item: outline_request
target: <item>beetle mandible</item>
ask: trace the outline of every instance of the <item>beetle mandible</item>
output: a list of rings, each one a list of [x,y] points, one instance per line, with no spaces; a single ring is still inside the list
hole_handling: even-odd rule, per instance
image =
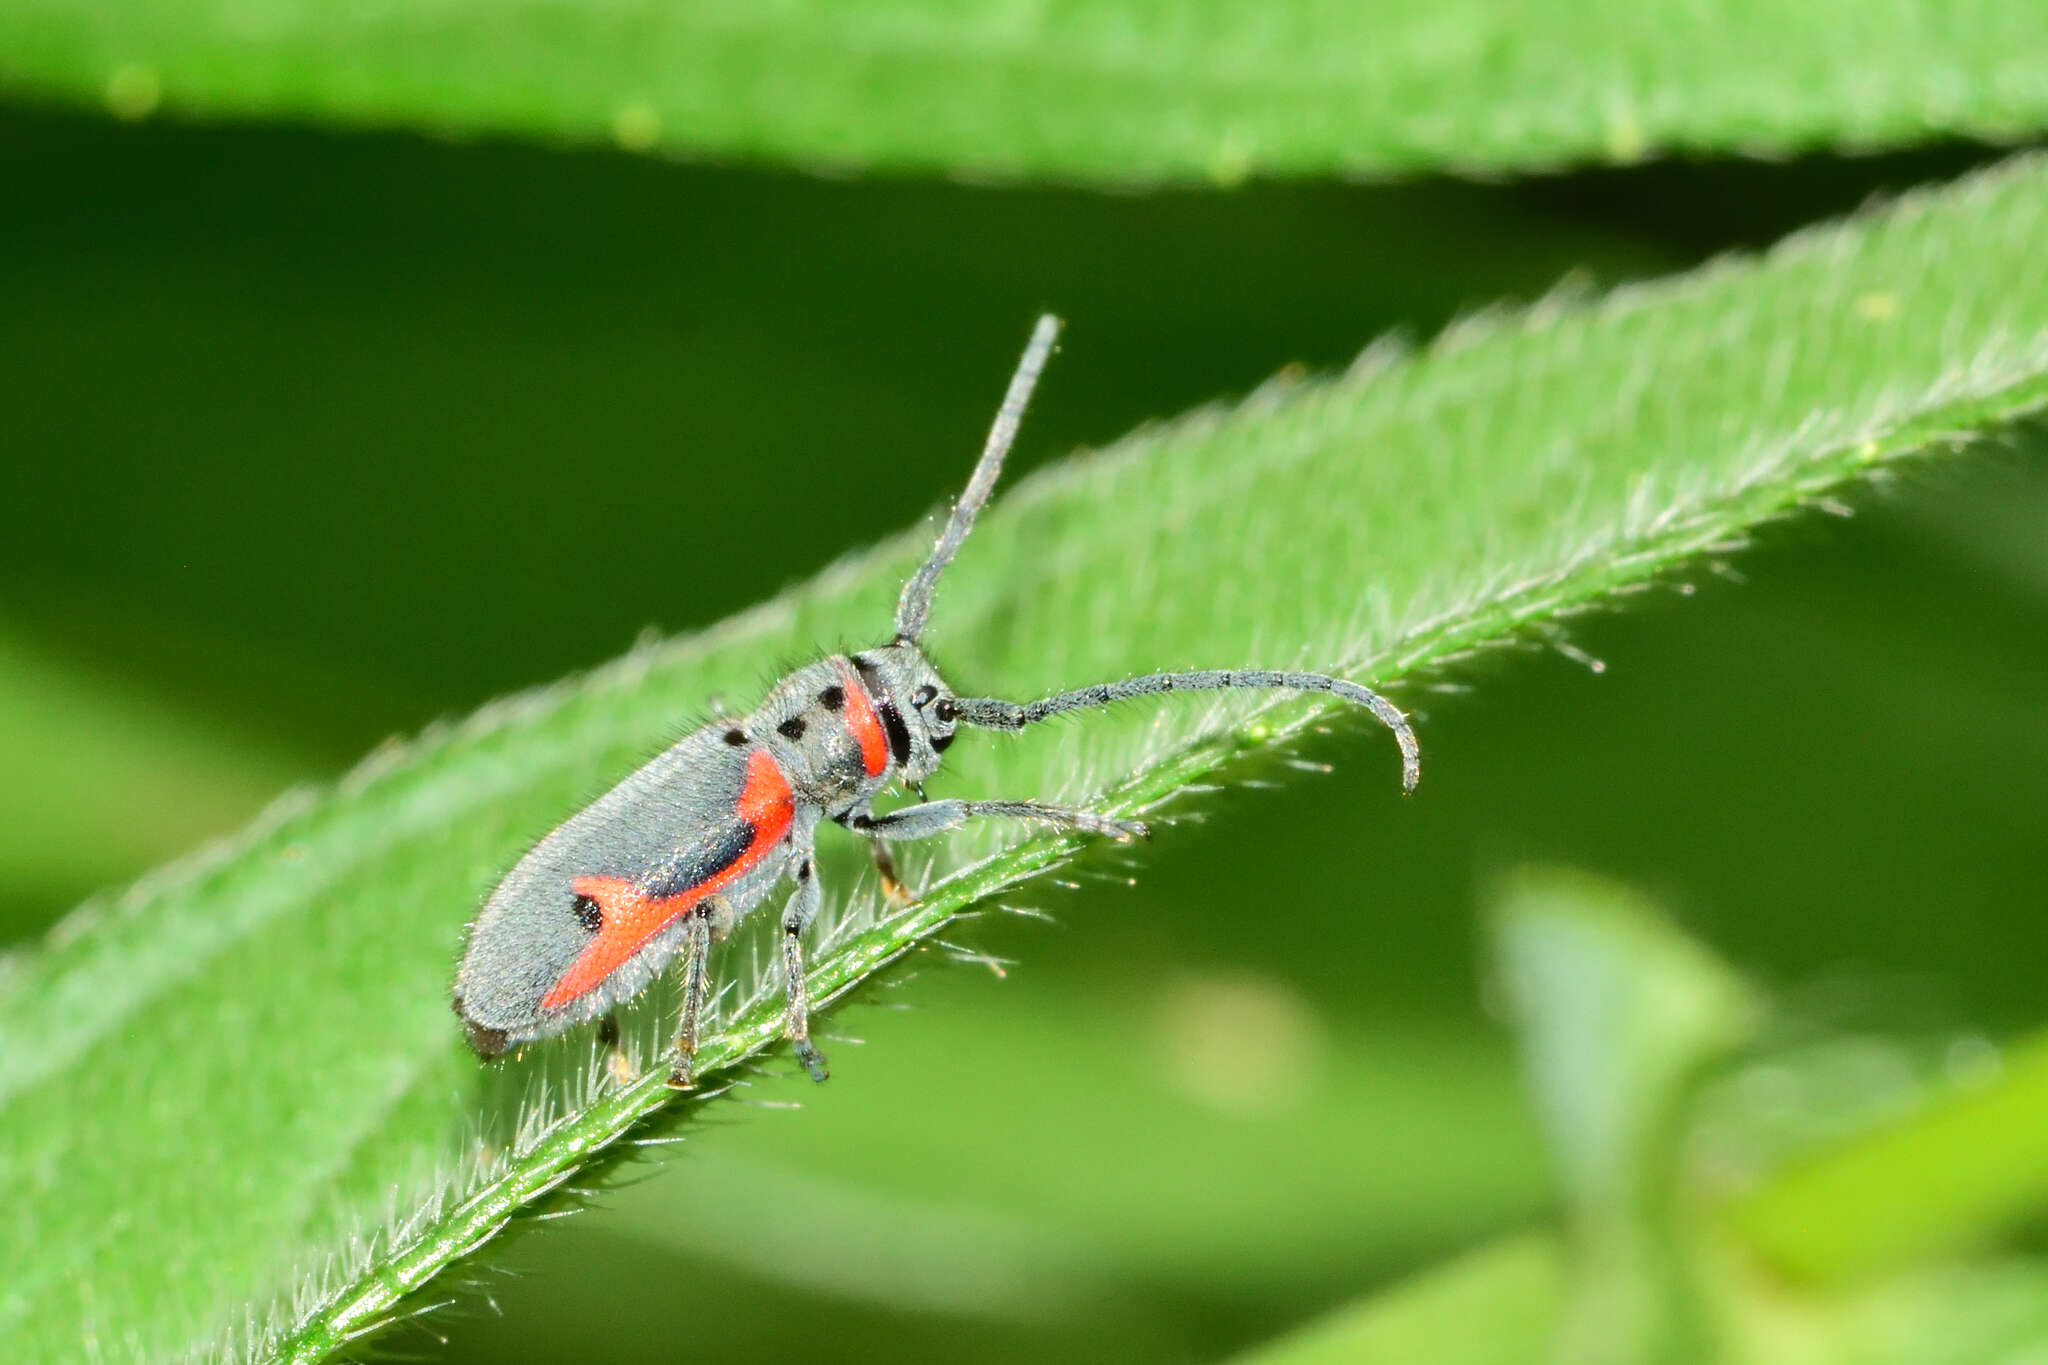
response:
[[[892,782],[915,790],[936,770],[961,725],[1014,732],[1054,715],[1169,692],[1264,688],[1325,693],[1366,708],[1395,734],[1402,757],[1404,792],[1419,778],[1419,746],[1403,713],[1375,692],[1347,680],[1306,672],[1222,670],[1159,673],[1072,690],[1029,703],[957,696],[918,647],[937,583],[987,502],[1060,327],[1050,315],[1038,319],[978,460],[929,557],[902,588],[890,642],[850,657],[832,656],[789,674],[744,721],[711,723],[689,734],[545,836],[502,880],[471,927],[453,996],[471,1044],[486,1059],[600,1017],[614,1039],[613,1009],[642,991],[681,954],[684,992],[669,1083],[688,1089],[705,1001],[710,940],[792,882],[780,920],[780,958],[786,984],[785,1033],[812,1078],[825,1080],[825,1060],[809,1036],[802,939],[822,903],[812,854],[817,826],[828,819],[869,840],[887,889],[898,894],[888,842],[934,837],[977,817],[1000,817],[1125,841],[1148,834],[1141,821],[1024,800],[933,800],[876,816],[871,803]]]

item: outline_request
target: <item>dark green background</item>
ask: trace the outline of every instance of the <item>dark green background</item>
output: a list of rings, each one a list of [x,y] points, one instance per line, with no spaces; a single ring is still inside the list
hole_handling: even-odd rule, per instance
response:
[[[961,480],[1031,314],[1056,308],[1071,330],[1019,447],[1019,468],[1254,385],[1284,365],[1334,368],[1388,328],[1425,337],[1462,311],[1542,292],[1570,271],[1599,284],[1660,274],[1984,159],[1969,147],[1883,160],[1661,166],[1495,186],[1452,182],[1136,195],[825,180],[577,152],[295,131],[115,125],[15,110],[0,119],[0,406],[8,533],[0,539],[0,625],[44,665],[163,704],[218,745],[216,768],[93,772],[110,808],[137,789],[167,812],[149,857],[169,856],[286,776],[329,776],[383,737],[617,654],[641,629],[703,626],[927,510]],[[1469,692],[1405,692],[1426,744],[1422,792],[1401,802],[1380,749],[1359,738],[1316,746],[1333,775],[1261,768],[1280,788],[1197,796],[1150,850],[1082,863],[1078,890],[1037,889],[1059,923],[983,922],[965,940],[1020,962],[1007,980],[937,960],[889,997],[910,1011],[851,1010],[833,1084],[817,1092],[778,1073],[754,1097],[806,1107],[730,1114],[601,1211],[494,1247],[466,1305],[391,1344],[463,1360],[821,1353],[833,1358],[1212,1358],[1542,1211],[1551,1194],[1480,972],[1475,913],[1489,878],[1531,857],[1613,871],[1665,900],[1691,931],[1773,990],[1780,1035],[2013,1033],[2040,1024],[2039,920],[2048,873],[2048,477],[2035,433],[1993,451],[1852,494],[1853,518],[1808,514],[1766,530],[1732,577],[1701,569],[1573,631],[1604,675],[1541,648],[1491,656],[1457,675]],[[1215,1103],[1162,1057],[1156,999],[1234,982],[1312,1022],[1304,1100]],[[937,1218],[1025,1227],[1048,1288],[1037,1312],[931,1302],[886,1273],[821,1289],[819,1269],[862,1258],[839,1196],[877,1238],[900,1245]],[[103,881],[142,870],[138,849],[62,856],[43,841],[13,857],[41,872],[0,893],[0,927],[25,937]],[[0,812],[50,804],[50,755],[14,740]],[[1059,1036],[1103,1039],[1078,1068],[1051,1064]]]

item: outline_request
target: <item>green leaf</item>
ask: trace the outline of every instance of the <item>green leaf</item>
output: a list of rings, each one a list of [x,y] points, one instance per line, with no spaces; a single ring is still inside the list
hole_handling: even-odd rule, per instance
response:
[[[1289,1302],[1330,1278],[1332,1265],[1393,1268],[1540,1210],[1545,1182],[1539,1146],[1518,1104],[1510,1060],[1487,1034],[1378,1019],[1335,1024],[1285,979],[1114,976],[1109,1005],[1096,992],[1043,988],[1054,967],[1042,924],[1009,926],[1031,953],[1000,986],[980,972],[922,973],[914,989],[889,993],[915,1009],[850,1012],[838,1029],[857,1028],[866,1046],[834,1056],[842,1075],[798,1114],[718,1132],[694,1129],[670,1172],[636,1184],[568,1238],[532,1237],[513,1250],[518,1270],[550,1285],[565,1317],[573,1319],[592,1271],[591,1239],[642,1249],[641,1275],[657,1281],[729,1267],[746,1278],[845,1300],[1047,1327],[1173,1314],[1156,1286],[1212,1301]],[[803,1095],[809,1084],[792,1075],[751,1088],[755,1097]],[[1060,1163],[1032,1160],[1048,1150],[1070,1154]],[[997,1000],[1022,1026],[987,1011]]]
[[[97,886],[122,879],[246,821],[280,785],[296,776],[301,766],[220,726],[40,647],[12,624],[0,619],[0,772],[23,777],[0,784],[0,940],[24,932],[18,921],[40,909],[45,918]]]
[[[2039,5],[1975,3],[1962,15],[1915,0],[1869,0],[1848,23],[1832,0],[1716,0],[1682,5],[1454,0],[1428,6],[1077,0],[1056,4],[717,0],[678,6],[649,0],[599,5],[431,0],[406,5],[341,7],[302,0],[17,0],[0,11],[0,81],[22,90],[98,103],[127,118],[166,108],[186,114],[315,118],[343,123],[615,141],[630,148],[839,168],[909,169],[1115,182],[1240,179],[1247,174],[1388,174],[1427,168],[1493,171],[1701,150],[1775,153],[1901,145],[1937,137],[2024,138],[2048,122],[2048,17]]]
[[[1755,1006],[1731,972],[1625,888],[1585,873],[1540,869],[1522,872],[1502,889],[1496,912],[1497,953],[1508,1006],[1519,1031],[1530,1086],[1560,1166],[1567,1198],[1577,1208],[1599,1216],[1636,1212],[1672,1180],[1670,1140],[1683,1094],[1703,1065],[1726,1052],[1750,1027]]]
[[[1777,1361],[1800,1359],[1919,1365],[2024,1359],[2048,1342],[2043,1265],[2021,1259],[1944,1259],[2038,1211],[2048,1190],[2047,1043],[2034,1039],[1898,1121],[1801,1161],[1716,1210],[1766,1262],[1730,1254],[1683,1184],[1680,1144],[1694,1132],[1693,1082],[1749,1030],[1758,1003],[1729,971],[1625,888],[1578,872],[1532,870],[1508,881],[1495,911],[1498,966],[1508,1012],[1518,1028],[1534,1094],[1564,1177],[1567,1238],[1527,1236],[1499,1242],[1331,1314],[1239,1358],[1247,1365],[1346,1360]]]
[[[1803,1278],[1824,1281],[1852,1280],[1968,1248],[2048,1209],[2048,1038],[2037,1037],[2012,1047],[1995,1064],[1927,1099],[1909,1115],[1793,1164],[1734,1205],[1728,1215],[1741,1235],[1773,1264]]]
[[[1715,1351],[1686,1359],[1777,1365],[1792,1361],[1853,1365],[1986,1365],[2035,1358],[2048,1344],[2048,1267],[2037,1261],[2007,1260],[1931,1267],[1816,1298],[1786,1295],[1781,1284],[1730,1281],[1722,1286],[1727,1337]],[[1572,1358],[1557,1330],[1568,1318],[1567,1256],[1552,1237],[1527,1235],[1497,1242],[1358,1301],[1236,1358],[1236,1365],[1371,1365],[1427,1359],[1454,1365],[1518,1365]]]
[[[31,1359],[73,1350],[82,1329],[147,1357],[205,1343],[313,1359],[387,1318],[408,1294],[670,1101],[654,1074],[623,1090],[598,1088],[588,1039],[542,1049],[511,1073],[482,1073],[461,1048],[445,997],[463,921],[528,840],[662,743],[711,696],[746,699],[789,657],[886,633],[893,593],[930,534],[919,530],[698,637],[644,648],[590,676],[502,703],[376,756],[327,794],[279,808],[229,848],[82,911],[0,985],[0,1183],[9,1193],[4,1245],[36,1252],[1,1276],[0,1335]],[[2048,215],[2048,164],[2026,158],[1942,192],[1666,283],[1471,322],[1412,357],[1382,346],[1341,379],[1270,386],[1237,407],[1198,413],[1027,480],[993,510],[940,592],[931,644],[959,688],[1019,696],[1161,666],[1303,662],[1405,690],[1483,647],[1556,624],[1699,553],[1725,553],[1755,524],[1903,456],[1956,449],[2048,398],[2048,281],[2033,266]],[[1144,806],[1332,714],[1310,700],[1184,699],[957,747],[940,790]],[[911,911],[882,913],[850,847],[829,849],[832,899],[814,957],[817,995],[842,992],[970,903],[1073,855],[1073,846],[994,827],[966,833],[907,869],[930,894]],[[728,1067],[773,1041],[774,1000],[742,944],[720,960],[737,989],[704,1059]],[[1348,714],[1344,728],[1370,745],[1396,798],[1392,744]],[[663,1026],[651,1005],[631,1021],[643,1063]]]
[[[1767,1363],[1796,1359],[1863,1365],[1988,1365],[2036,1359],[2048,1348],[2048,1266],[2037,1260],[2012,1259],[1933,1265],[1808,1299],[1787,1295],[1781,1283],[1755,1283],[1744,1303],[1743,1348],[1735,1359]]]
[[[1747,991],[1726,968],[1626,888],[1582,873],[1535,869],[1517,876],[1503,891],[1496,914],[1497,952],[1509,1010],[1517,1025],[1534,1098],[1557,1157],[1570,1219],[1568,1308],[1560,1331],[1561,1358],[1575,1362],[1678,1362],[1709,1358],[1712,1338],[1673,1195],[1678,1183],[1678,1151],[1692,1087],[1706,1066],[1723,1056],[1748,1031],[1757,1010]]]
[[[1397,1365],[1426,1360],[1443,1365],[1523,1365],[1547,1357],[1563,1293],[1563,1257],[1553,1239],[1531,1236],[1498,1243],[1343,1309],[1235,1359],[1237,1365]]]

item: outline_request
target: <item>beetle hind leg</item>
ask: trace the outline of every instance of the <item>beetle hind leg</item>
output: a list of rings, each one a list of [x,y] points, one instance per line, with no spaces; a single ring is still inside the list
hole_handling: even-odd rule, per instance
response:
[[[794,1053],[813,1081],[821,1083],[830,1077],[824,1055],[810,1039],[808,1027],[808,1006],[801,943],[797,932],[785,928],[783,935],[783,953],[788,985],[785,1031]]]
[[[797,887],[784,910],[781,925],[782,955],[786,980],[785,1032],[795,1054],[814,1082],[824,1082],[830,1075],[824,1056],[810,1039],[808,1024],[808,999],[801,936],[815,917],[821,898],[812,860],[807,854],[795,869]]]

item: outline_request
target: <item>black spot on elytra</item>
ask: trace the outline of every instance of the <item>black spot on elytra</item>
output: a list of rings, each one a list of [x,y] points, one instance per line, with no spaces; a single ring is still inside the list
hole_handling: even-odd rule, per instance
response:
[[[837,712],[843,708],[845,701],[844,688],[837,684],[832,684],[822,689],[818,695],[818,703],[829,711]]]
[[[786,738],[794,741],[802,738],[806,731],[805,722],[799,717],[792,717],[777,726],[778,733]]]
[[[744,731],[738,728],[727,729],[722,738],[724,743],[730,746],[737,747],[745,745],[748,741],[747,737]]]
[[[572,910],[582,927],[588,932],[594,934],[600,931],[603,925],[602,911],[597,901],[588,896],[577,894],[572,903]]]

